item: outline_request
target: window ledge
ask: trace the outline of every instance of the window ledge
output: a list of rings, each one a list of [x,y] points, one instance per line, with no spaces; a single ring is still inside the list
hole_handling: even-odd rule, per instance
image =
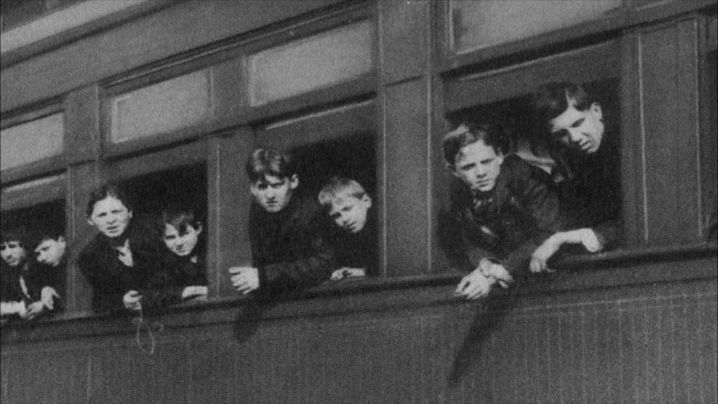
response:
[[[556,264],[556,273],[530,277],[518,291],[518,295],[542,295],[666,282],[685,282],[715,279],[718,274],[715,263],[718,248],[715,242],[668,247],[613,251],[605,253],[567,257]],[[266,306],[262,314],[261,319],[296,318],[310,316],[343,315],[362,312],[378,312],[439,305],[469,303],[452,296],[452,290],[465,273],[447,273],[413,276],[349,280],[318,286]],[[135,331],[128,315],[115,316],[86,313],[67,313],[54,318],[33,322],[11,322],[2,326],[2,343],[35,340],[55,340],[81,337],[129,334]],[[148,316],[149,321],[161,320],[166,328],[180,328],[206,326],[241,322],[241,316],[250,298],[230,296],[172,307],[160,316]]]

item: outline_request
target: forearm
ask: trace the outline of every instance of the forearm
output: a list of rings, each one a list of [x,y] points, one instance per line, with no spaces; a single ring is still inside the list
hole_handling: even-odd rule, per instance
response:
[[[26,311],[26,306],[24,301],[20,300],[21,301],[6,301],[0,302],[0,317],[7,317],[13,315],[23,315]]]

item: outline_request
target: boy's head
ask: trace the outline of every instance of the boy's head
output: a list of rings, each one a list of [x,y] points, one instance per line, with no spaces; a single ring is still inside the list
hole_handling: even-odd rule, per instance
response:
[[[117,185],[112,183],[106,183],[91,193],[88,202],[86,210],[87,218],[89,224],[97,229],[100,233],[109,238],[116,238],[122,236],[129,225],[133,215],[132,208],[129,203],[128,199]]]
[[[193,253],[203,229],[200,221],[191,209],[185,209],[173,207],[163,210],[160,219],[162,239],[168,249],[175,254],[179,256],[187,256]]]
[[[27,258],[27,247],[29,244],[29,236],[27,230],[21,226],[7,231],[3,231],[0,237],[0,255],[5,262],[12,267],[17,267],[25,263]]]
[[[281,211],[288,205],[299,182],[295,166],[290,157],[276,150],[259,148],[253,152],[246,166],[246,171],[251,183],[250,190],[256,202],[267,212],[274,213]]]
[[[566,147],[589,154],[596,152],[600,147],[604,132],[603,114],[599,103],[590,98],[589,94],[580,86],[574,83],[566,82],[551,82],[543,85],[537,89],[532,100],[533,108],[540,125],[545,125],[551,142],[557,142]]]
[[[50,231],[44,231],[40,233],[39,242],[34,251],[37,262],[53,267],[57,267],[62,262],[66,252],[66,243],[64,235],[61,230],[52,230]]]
[[[367,222],[368,211],[372,204],[372,200],[363,187],[357,181],[342,177],[335,176],[328,181],[321,190],[318,195],[319,202],[327,211],[331,219],[338,225],[345,230],[351,233],[357,233],[364,229]]]
[[[505,147],[503,135],[499,128],[493,125],[485,124],[462,124],[444,136],[442,143],[442,147],[447,168],[468,187],[474,192],[487,192],[494,189],[503,160]]]

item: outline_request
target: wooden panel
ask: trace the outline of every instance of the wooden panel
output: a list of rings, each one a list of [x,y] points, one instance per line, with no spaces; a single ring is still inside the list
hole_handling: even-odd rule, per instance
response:
[[[674,243],[694,240],[700,237],[700,226],[698,156],[697,66],[696,41],[696,20],[689,20],[644,33],[641,37],[640,47],[641,61],[642,115],[645,167],[645,193],[647,213],[647,239],[652,243]]]
[[[68,188],[67,195],[68,215],[66,225],[66,233],[69,239],[68,247],[70,256],[67,270],[66,291],[66,313],[89,313],[92,293],[91,287],[79,270],[76,264],[80,251],[91,240],[95,233],[91,226],[87,223],[86,208],[89,198],[89,194],[101,183],[99,166],[94,163],[87,163],[71,167],[68,172]]]
[[[622,206],[623,212],[624,241],[626,247],[631,248],[646,242],[645,203],[644,180],[645,166],[643,156],[643,143],[641,113],[641,88],[639,40],[641,34],[634,32],[624,36],[622,40],[621,109],[621,175],[623,202]]]
[[[379,2],[381,27],[379,28],[381,33],[382,75],[382,81],[384,85],[424,74],[430,55],[430,45],[431,26],[429,18],[431,5],[429,1],[389,1],[387,2]]]
[[[1,83],[0,103],[4,111],[61,93],[118,74],[147,63],[155,61],[281,20],[336,3],[338,0],[311,0],[303,1],[287,0],[270,2],[262,0],[237,1],[184,1],[170,7],[99,34],[78,41],[3,69]]]
[[[100,151],[100,137],[99,116],[100,106],[98,86],[93,85],[74,91],[68,94],[65,100],[65,139],[67,158],[70,163],[76,163],[90,161],[97,157]]]
[[[244,127],[236,131],[225,135],[211,138],[209,143],[208,172],[209,183],[208,227],[213,232],[208,237],[208,277],[211,297],[222,296],[237,296],[236,292],[231,286],[227,270],[231,266],[252,265],[248,231],[249,209],[252,201],[244,167],[254,148],[254,134],[250,128]]]
[[[404,275],[428,272],[429,268],[429,217],[430,213],[429,200],[429,161],[430,157],[428,148],[430,133],[429,119],[426,112],[428,108],[428,80],[424,78],[385,88],[384,109],[384,132],[386,164],[385,169],[385,211],[387,275]]]
[[[0,167],[3,171],[39,161],[62,154],[64,147],[63,143],[64,127],[64,114],[60,112],[14,126],[2,129],[0,135],[2,153]]]

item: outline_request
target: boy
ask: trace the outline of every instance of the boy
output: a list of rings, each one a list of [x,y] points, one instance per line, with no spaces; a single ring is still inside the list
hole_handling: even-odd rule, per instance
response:
[[[352,179],[335,176],[328,181],[318,194],[319,203],[324,207],[329,216],[336,224],[334,233],[331,237],[338,268],[331,275],[331,280],[340,280],[347,277],[361,277],[366,276],[367,271],[377,271],[376,234],[375,218],[372,212],[372,200],[360,183]]]
[[[476,125],[463,124],[443,137],[442,145],[447,169],[460,181],[451,194],[451,205],[449,211],[443,214],[441,225],[444,247],[451,262],[456,269],[473,271],[459,282],[455,295],[472,300],[487,295],[496,282],[506,287],[528,267],[531,254],[542,241],[560,228],[557,196],[549,190],[547,174],[540,169],[530,165],[514,155],[506,155],[502,134],[496,126],[482,124]],[[471,258],[476,252],[480,256]]]
[[[533,95],[532,105],[537,121],[547,130],[539,132],[547,136],[540,140],[547,146],[550,157],[556,162],[551,174],[559,196],[561,211],[567,219],[566,227],[573,230],[556,233],[549,238],[534,252],[531,264],[531,272],[550,271],[546,263],[553,254],[566,244],[581,244],[588,252],[595,252],[615,246],[618,236],[620,208],[620,183],[618,167],[618,134],[606,130],[603,111],[599,103],[578,84],[567,82],[543,84]]]
[[[299,184],[299,178],[294,163],[287,155],[272,149],[256,149],[246,165],[246,172],[250,181],[250,190],[254,200],[250,210],[249,229],[252,257],[252,267],[229,267],[232,283],[239,293],[246,294],[258,290],[265,296],[272,295],[318,284],[328,279],[334,266],[334,255],[326,240],[327,224],[316,201],[312,198],[305,198],[295,194]]]
[[[60,297],[59,292],[64,291],[66,263],[66,243],[63,232],[60,228],[53,228],[41,232],[38,245],[34,249],[36,265],[31,272],[28,281],[31,285],[30,289],[34,291],[40,291],[40,295],[38,296],[46,308],[51,311],[55,309],[55,299]]]

